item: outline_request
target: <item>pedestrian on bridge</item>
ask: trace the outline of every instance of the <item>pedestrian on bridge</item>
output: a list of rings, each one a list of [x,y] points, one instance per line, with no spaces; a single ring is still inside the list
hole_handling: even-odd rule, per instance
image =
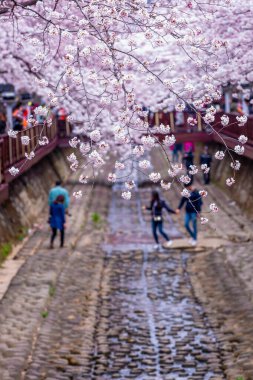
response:
[[[205,146],[204,149],[203,153],[200,156],[200,165],[205,165],[206,167],[206,169],[203,169],[203,176],[204,184],[207,185],[210,183],[210,172],[212,160],[212,157],[208,150],[208,146]]]
[[[192,183],[188,183],[190,184],[185,185],[186,189],[190,192],[190,196],[188,197],[182,197],[177,210],[176,211],[177,214],[179,214],[182,207],[185,205],[185,227],[191,238],[189,242],[192,246],[196,246],[197,244],[197,232],[198,234],[197,225],[197,219],[202,207],[203,201],[202,203],[202,198],[198,190],[193,187]]]
[[[189,147],[187,151],[185,151],[183,158],[183,164],[184,164],[188,174],[188,171],[189,173],[190,168],[194,163],[194,156],[192,147]]]
[[[52,230],[50,245],[51,250],[53,247],[54,240],[57,234],[57,230],[61,231],[60,232],[60,247],[64,247],[64,238],[65,218],[65,213],[64,200],[65,200],[63,195],[58,195],[56,199],[50,207],[50,226]]]
[[[164,232],[163,227],[163,217],[162,213],[165,208],[167,212],[175,214],[176,212],[169,207],[165,201],[161,199],[158,191],[153,191],[152,193],[152,197],[151,202],[149,207],[144,206],[144,209],[152,211],[151,212],[151,216],[152,218],[151,223],[153,236],[156,243],[157,244],[153,247],[157,250],[158,250],[160,249],[159,238],[158,239],[157,229],[159,230],[160,234],[164,237],[167,242],[167,247],[172,245],[172,241],[166,233]]]
[[[67,190],[63,187],[60,185],[62,185],[60,180],[57,180],[55,184],[55,187],[52,188],[49,193],[49,197],[48,200],[49,206],[51,206],[59,195],[62,195],[64,198],[64,203],[65,211],[67,211],[70,202],[69,198],[69,194]]]

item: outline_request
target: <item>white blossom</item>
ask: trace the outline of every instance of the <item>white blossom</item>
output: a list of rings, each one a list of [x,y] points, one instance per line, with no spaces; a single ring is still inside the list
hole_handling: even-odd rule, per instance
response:
[[[17,138],[18,131],[10,130],[8,130],[8,133],[9,137],[13,138]]]
[[[103,152],[104,152],[108,151],[109,147],[109,144],[104,141],[100,141],[102,142],[99,142],[98,147],[99,150]]]
[[[184,190],[183,188],[183,191],[181,193],[182,196],[188,198],[191,196],[191,192],[189,190],[185,188]]]
[[[131,195],[132,195],[130,191],[126,191],[122,193],[122,198],[126,200],[130,200],[131,199]]]
[[[125,185],[126,189],[130,190],[134,188],[135,186],[135,182],[132,180],[128,180],[130,181],[125,182]]]
[[[246,144],[248,140],[248,138],[244,135],[240,135],[240,138],[239,136],[238,141],[242,144]]]
[[[206,174],[210,171],[210,167],[207,166],[207,164],[202,164],[201,167],[201,171],[202,169],[205,174]]]
[[[72,163],[78,160],[77,159],[77,158],[75,154],[73,153],[71,153],[68,157],[67,155],[67,160],[71,162]]]
[[[13,165],[9,170],[9,172],[12,176],[16,176],[19,172],[19,169],[14,167]]]
[[[41,146],[45,146],[45,145],[49,144],[49,140],[48,140],[47,136],[44,136],[38,140],[38,144]]]
[[[29,153],[25,153],[25,157],[29,160],[31,160],[35,157],[35,153],[32,151],[28,154]]]
[[[90,137],[92,141],[93,140],[95,142],[97,142],[101,139],[101,135],[100,131],[96,129],[97,130],[95,130],[90,133]]]
[[[208,222],[208,218],[204,217],[201,217],[200,220],[202,225],[209,223]]]
[[[182,176],[181,175],[179,179],[182,183],[186,184],[189,184],[191,182],[191,178],[187,175],[183,175]]]
[[[219,211],[219,210],[216,204],[215,203],[211,203],[209,206],[210,210],[215,213]]]
[[[117,179],[116,174],[112,173],[109,173],[108,176],[108,181],[113,183],[116,182]]]
[[[195,126],[197,124],[197,120],[196,119],[192,117],[188,117],[187,120],[187,124],[192,125],[190,126]]]
[[[155,145],[155,138],[149,135],[147,136],[143,136],[141,140],[143,145],[146,146],[150,147],[154,147]]]
[[[196,165],[190,165],[190,167],[189,174],[194,175],[198,173],[198,169]]]
[[[79,149],[82,155],[85,155],[90,151],[91,147],[89,143],[81,143],[79,147]]]
[[[200,190],[199,193],[201,197],[207,197],[208,193],[206,190]]]
[[[234,178],[229,178],[227,179],[226,180],[226,185],[228,186],[232,186],[235,182]]]
[[[210,123],[214,122],[215,121],[215,117],[213,113],[206,113],[206,114],[203,119],[204,119],[205,123],[209,124]]]
[[[73,137],[70,141],[69,139],[69,144],[72,148],[76,148],[79,143],[80,143],[80,139],[76,138],[78,137]]]
[[[78,161],[75,161],[71,163],[70,168],[71,170],[75,172],[78,168],[79,164]]]
[[[171,146],[175,144],[176,140],[175,136],[173,135],[169,136],[166,136],[164,140],[163,139],[163,144],[167,146]]]
[[[136,146],[135,146],[133,150],[133,154],[137,156],[138,157],[142,156],[143,155],[145,151],[143,146],[139,145],[138,145]]]
[[[30,141],[30,140],[29,136],[21,136],[21,141],[22,145],[29,145]]]
[[[222,126],[227,126],[229,123],[229,117],[227,115],[223,115],[221,118],[221,122]]]
[[[43,106],[39,106],[35,108],[34,111],[35,114],[38,115],[45,117],[47,116],[49,111],[47,107]]]
[[[151,166],[149,161],[147,160],[143,160],[139,162],[139,167],[142,169],[147,169]]]
[[[161,183],[161,187],[165,190],[169,190],[171,187],[172,183],[170,182],[167,183],[162,180],[161,179],[160,185]]]
[[[239,155],[243,155],[245,150],[245,148],[243,146],[237,145],[234,147],[235,154],[236,153]]]
[[[215,154],[215,158],[219,160],[220,160],[224,159],[225,155],[226,154],[222,151],[217,151]]]
[[[81,198],[83,195],[82,191],[80,189],[79,191],[73,192],[73,196],[77,199]]]
[[[181,164],[177,164],[177,163],[175,164],[171,164],[172,169],[176,174],[180,173],[183,169],[183,165]]]
[[[104,161],[99,153],[95,150],[93,151],[89,154],[90,163],[91,162],[95,167],[99,167],[103,165],[104,165],[105,162]]]
[[[89,177],[84,174],[81,174],[79,177],[79,182],[83,184],[87,184]]]
[[[176,111],[180,112],[184,111],[185,107],[185,104],[181,103],[179,103],[175,105],[175,107]]]
[[[235,160],[235,162],[231,162],[230,166],[235,170],[237,171],[240,170],[241,164],[238,160]]]
[[[248,119],[246,115],[242,115],[244,116],[237,116],[236,119],[238,122],[238,126],[240,126],[240,127],[245,125],[246,124]]]
[[[168,125],[160,124],[158,128],[157,129],[159,133],[165,134],[169,134],[170,132],[170,126]]]
[[[156,172],[152,172],[149,176],[149,178],[152,182],[156,183],[160,181],[161,177],[161,174]]]
[[[125,168],[125,164],[121,162],[117,161],[115,163],[115,169],[120,170],[124,170]]]

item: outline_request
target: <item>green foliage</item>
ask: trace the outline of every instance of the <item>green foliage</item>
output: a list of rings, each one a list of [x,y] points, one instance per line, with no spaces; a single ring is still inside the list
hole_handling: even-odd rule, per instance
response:
[[[47,318],[47,317],[49,313],[46,309],[45,311],[43,311],[42,310],[41,315],[43,318]]]
[[[0,244],[0,265],[1,265],[11,252],[13,247],[11,242],[8,242]],[[13,242],[14,244],[18,241],[21,242],[27,236],[28,232],[28,228],[23,226],[21,226],[18,230],[17,234],[16,234]]]
[[[23,239],[27,236],[28,230],[28,228],[26,227],[21,227],[19,230],[17,235],[16,236],[17,240],[19,241],[23,241]]]
[[[49,296],[52,297],[54,296],[56,291],[56,287],[55,286],[51,284],[49,287]]]
[[[92,212],[91,218],[93,222],[93,223],[97,225],[101,223],[101,217],[99,213],[94,212],[93,214]]]
[[[237,380],[244,380],[244,377],[240,376],[235,379]]]
[[[5,243],[0,246],[0,263],[2,263],[7,257],[11,251],[12,249],[12,245],[9,241],[8,243]]]

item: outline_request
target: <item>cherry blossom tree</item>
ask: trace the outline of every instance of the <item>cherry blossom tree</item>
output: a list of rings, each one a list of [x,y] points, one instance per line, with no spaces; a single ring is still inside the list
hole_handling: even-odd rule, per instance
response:
[[[174,107],[182,112],[187,104],[198,112],[205,109],[204,122],[216,133],[213,127],[216,111],[211,103],[221,98],[221,86],[232,81],[236,83],[252,82],[250,38],[252,25],[250,4],[238,6],[238,2],[231,0],[181,1],[171,0],[152,1],[138,0],[42,0],[6,1],[0,2],[0,19],[3,25],[0,37],[0,76],[2,80],[14,82],[18,88],[26,87],[34,90],[45,98],[48,106],[37,108],[36,113],[46,116],[45,128],[50,127],[50,106],[64,105],[69,114],[69,120],[74,124],[78,123],[80,135],[71,139],[70,144],[74,151],[68,158],[72,170],[83,169],[80,179],[81,183],[87,182],[86,169],[91,167],[94,175],[103,165],[110,150],[118,157],[112,172],[108,176],[109,181],[116,182],[119,172],[125,169],[127,161],[145,173],[152,182],[159,183],[164,190],[170,189],[173,182],[177,180],[182,186],[189,180],[182,172],[182,167],[170,164],[167,149],[176,142],[168,126],[160,125],[158,129],[150,128],[145,118],[147,114],[146,108],[156,110]],[[160,173],[152,172],[148,152],[158,145],[167,156],[170,182],[165,181]],[[226,153],[230,155],[232,175],[227,181],[227,185],[233,185],[236,170],[240,168],[239,161],[235,161],[223,138],[224,152],[216,152],[215,159],[223,159]],[[126,183],[126,189],[121,196],[130,200],[133,185],[130,170]],[[233,150],[237,154],[243,154],[245,140],[243,134]],[[224,129],[230,123],[225,114],[221,120]],[[244,125],[248,119],[243,116],[238,119],[239,125]],[[165,135],[162,142],[156,137],[156,131]],[[192,175],[197,174],[198,168],[192,167]],[[89,143],[83,140],[82,135],[89,136]],[[11,168],[12,175],[17,174],[17,168]],[[16,134],[10,130],[9,135],[16,138]],[[196,123],[193,117],[188,123]],[[74,195],[80,197],[81,191]],[[212,206],[211,211],[217,210]]]

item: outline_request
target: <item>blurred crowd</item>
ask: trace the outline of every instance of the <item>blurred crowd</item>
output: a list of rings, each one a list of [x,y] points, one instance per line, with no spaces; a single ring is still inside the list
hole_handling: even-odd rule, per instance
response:
[[[31,101],[24,105],[20,102],[15,105],[12,111],[13,130],[17,131],[21,131],[31,126],[29,122],[29,118],[33,118],[39,123],[43,123],[44,119],[43,115],[36,115],[34,111],[36,107],[42,105]],[[67,114],[66,110],[62,107],[56,107],[51,110],[52,114],[57,118],[59,123],[66,123]],[[7,125],[8,123],[5,109],[1,108],[0,111],[0,134],[6,133]]]

